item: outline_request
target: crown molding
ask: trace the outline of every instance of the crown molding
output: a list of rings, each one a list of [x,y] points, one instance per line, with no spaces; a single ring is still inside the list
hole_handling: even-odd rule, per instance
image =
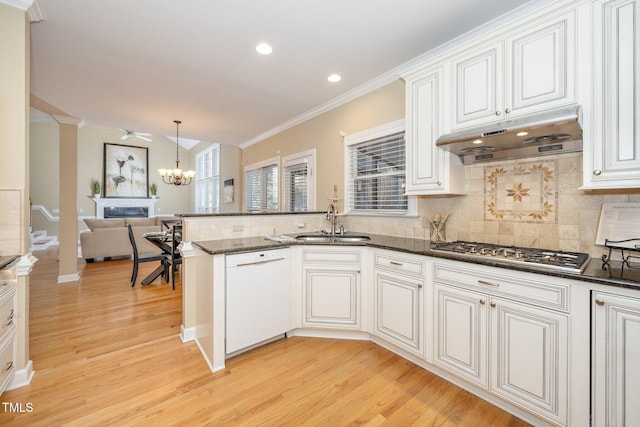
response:
[[[63,124],[76,125],[79,127],[83,127],[85,122],[81,119],[74,117],[65,116],[57,115],[52,115],[56,122],[60,123],[58,124]]]
[[[32,5],[27,9],[27,16],[31,23],[36,23],[47,19],[43,9],[40,4],[38,0],[34,0]]]
[[[0,0],[0,4],[5,4],[22,10],[25,11],[30,7],[34,0]]]

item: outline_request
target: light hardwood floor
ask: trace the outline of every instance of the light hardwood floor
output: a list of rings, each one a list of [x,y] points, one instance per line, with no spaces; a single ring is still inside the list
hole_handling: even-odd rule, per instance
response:
[[[226,370],[211,374],[194,342],[182,344],[178,337],[181,321],[181,285],[176,274],[176,290],[159,280],[147,287],[130,287],[131,260],[121,260],[89,264],[79,261],[80,283],[57,284],[57,248],[34,253],[39,259],[30,278],[30,353],[36,373],[30,386],[5,392],[0,398],[0,402],[20,403],[25,411],[32,406],[32,411],[19,413],[5,411],[6,405],[0,406],[0,425],[31,426],[119,426],[138,425],[161,426],[223,425],[314,426],[378,425],[401,426],[523,426],[528,424],[371,342],[293,337],[273,343],[228,360]],[[142,264],[139,277],[145,277],[154,267],[153,263]]]

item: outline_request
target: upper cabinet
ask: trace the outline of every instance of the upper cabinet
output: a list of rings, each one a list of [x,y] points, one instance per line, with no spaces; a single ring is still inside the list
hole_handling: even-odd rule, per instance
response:
[[[640,188],[640,83],[638,79],[640,43],[640,9],[638,0],[599,0],[592,3],[592,75],[593,87],[591,107],[591,131],[589,140],[584,139],[584,168],[583,189]]]
[[[464,172],[461,162],[457,156],[435,146],[436,139],[442,134],[443,106],[443,70],[441,66],[425,68],[420,68],[404,75],[406,92],[406,130],[405,134],[406,144],[406,193],[410,195],[428,195],[461,194],[464,189]]]
[[[454,57],[450,63],[452,93],[447,125],[449,131],[503,120],[507,117],[517,116],[569,104],[576,103],[575,75],[576,11],[572,11],[551,15],[519,27],[516,31],[491,40],[485,44],[469,46]]]

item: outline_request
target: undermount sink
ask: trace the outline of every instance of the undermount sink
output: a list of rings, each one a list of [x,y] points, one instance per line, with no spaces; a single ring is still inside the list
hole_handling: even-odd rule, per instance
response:
[[[358,242],[371,240],[369,236],[361,235],[319,235],[299,235],[294,238],[298,241],[305,242]]]

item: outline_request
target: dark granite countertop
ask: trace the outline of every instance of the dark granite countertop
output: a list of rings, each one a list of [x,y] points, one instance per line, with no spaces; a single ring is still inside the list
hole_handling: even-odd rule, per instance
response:
[[[622,268],[621,262],[615,262],[606,270],[602,270],[602,260],[595,258],[591,259],[583,274],[558,271],[539,267],[511,263],[494,258],[478,258],[452,253],[433,251],[429,240],[417,239],[371,234],[367,234],[371,240],[356,242],[279,242],[267,240],[263,237],[202,241],[191,242],[196,246],[210,254],[229,254],[260,250],[267,250],[296,245],[365,246],[386,249],[438,258],[448,259],[478,264],[565,278],[593,283],[623,287],[640,290],[640,268]]]
[[[13,262],[19,258],[19,256],[15,255],[11,255],[9,256],[0,256],[0,270],[4,269],[8,266]]]
[[[319,211],[315,212],[255,212],[251,213],[249,212],[227,213],[177,213],[173,216],[186,218],[209,217],[221,217],[250,216],[263,216],[286,215],[299,215],[326,214],[326,211]]]

